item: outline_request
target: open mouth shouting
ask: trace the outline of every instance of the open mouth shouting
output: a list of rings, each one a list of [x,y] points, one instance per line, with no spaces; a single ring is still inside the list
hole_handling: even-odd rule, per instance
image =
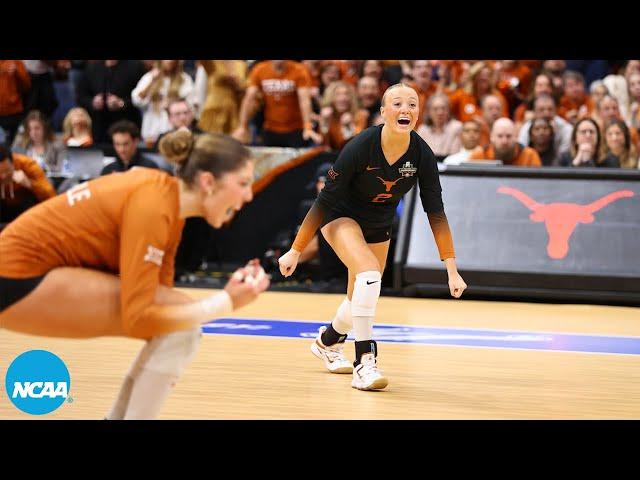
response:
[[[398,125],[403,126],[409,126],[411,123],[411,119],[407,116],[400,116],[397,121]]]

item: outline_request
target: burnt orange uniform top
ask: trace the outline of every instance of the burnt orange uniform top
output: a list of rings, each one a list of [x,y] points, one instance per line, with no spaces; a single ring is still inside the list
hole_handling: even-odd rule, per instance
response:
[[[529,147],[523,147],[519,144],[516,144],[516,154],[511,162],[504,162],[505,165],[518,166],[541,167],[542,163],[538,154],[537,151]],[[472,152],[468,160],[480,160],[484,159],[491,160],[495,159],[495,153],[492,145],[486,148],[477,147]]]
[[[276,71],[272,66],[271,62],[267,61],[256,65],[249,77],[249,84],[257,87],[262,92],[264,99],[264,129],[278,133],[287,133],[303,129],[303,122],[298,97],[298,89],[311,87],[311,79],[307,69],[302,64],[286,60],[283,72]]]
[[[35,206],[19,217],[0,233],[0,277],[19,279],[40,276],[59,266],[83,267],[121,274],[121,310],[125,332],[132,336],[147,338],[153,335],[144,321],[159,284],[173,286],[174,260],[185,221],[179,217],[179,185],[177,179],[157,169],[134,168],[126,172],[113,174],[80,184],[48,201]]]
[[[17,153],[12,153],[13,163],[15,170],[20,170],[24,172],[25,176],[29,178],[31,185],[30,189],[15,182],[10,184],[0,185],[0,203],[10,206],[15,206],[20,204],[26,200],[29,195],[33,194],[41,202],[55,196],[55,191],[42,169],[34,159]]]

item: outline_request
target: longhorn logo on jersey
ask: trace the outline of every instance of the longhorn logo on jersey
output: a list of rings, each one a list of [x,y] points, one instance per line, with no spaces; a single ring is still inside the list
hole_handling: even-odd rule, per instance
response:
[[[382,178],[378,176],[376,176],[383,184],[385,186],[386,192],[390,192],[392,188],[392,187],[396,185],[398,181],[400,181],[403,177],[398,178],[394,181],[389,181]]]
[[[384,186],[387,193],[380,193],[375,196],[371,201],[373,203],[386,203],[387,200],[393,198],[393,194],[389,193],[391,190],[403,177],[400,177],[394,181],[390,181],[378,176],[375,177],[380,180]]]

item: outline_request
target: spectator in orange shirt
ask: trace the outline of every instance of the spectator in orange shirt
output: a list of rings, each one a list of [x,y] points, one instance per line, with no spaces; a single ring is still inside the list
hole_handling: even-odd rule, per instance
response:
[[[334,82],[340,80],[340,70],[338,64],[328,61],[324,61],[321,65],[319,73],[319,83],[317,88],[314,87],[310,88],[310,92],[312,104],[312,113],[311,115],[312,121],[318,122],[324,94],[329,86]]]
[[[481,102],[481,115],[478,115],[476,118],[481,126],[480,145],[484,147],[489,145],[490,139],[490,133],[493,125],[497,119],[503,117],[503,105],[500,98],[492,93],[484,97]]]
[[[552,95],[557,101],[558,97],[553,88],[553,84],[551,76],[544,72],[540,72],[535,78],[533,84],[533,88],[531,92],[524,102],[517,107],[513,115],[513,119],[518,130],[522,125],[524,123],[534,118],[534,102],[536,98],[543,94]]]
[[[384,66],[382,60],[365,60],[361,65],[360,77],[364,77],[367,76],[375,78],[378,82],[380,91],[379,90],[380,97],[385,92],[389,85],[384,75]]]
[[[263,142],[265,146],[302,148],[310,140],[316,143],[322,143],[322,137],[314,131],[311,121],[311,105],[310,92],[311,80],[305,67],[301,63],[285,60],[270,60],[259,63],[253,67],[249,76],[249,86],[241,105],[239,125],[231,136],[244,143],[250,143],[248,124],[258,106],[258,95],[262,94],[264,101]]]
[[[518,60],[502,60],[495,62],[494,66],[496,78],[496,88],[503,94],[509,105],[509,110],[510,114],[514,111],[517,106],[524,100],[529,90],[529,86],[531,82],[532,72],[528,67]]]
[[[31,88],[31,79],[22,60],[0,60],[0,127],[3,128],[7,135],[5,142],[8,146],[11,144],[24,115],[24,107],[22,99],[23,95]]]
[[[173,288],[174,258],[186,217],[204,217],[215,229],[230,220],[235,212],[252,199],[253,164],[250,152],[235,140],[223,135],[205,134],[195,139],[190,132],[180,131],[165,136],[159,149],[168,159],[179,165],[176,178],[160,170],[138,169],[85,182],[23,214],[0,234],[0,326],[25,334],[69,338],[90,338],[104,336],[118,336],[142,339],[146,342],[126,377],[107,419],[151,419],[157,417],[169,393],[197,352],[201,336],[201,324],[228,313],[251,302],[268,287],[269,281],[256,261],[237,271],[222,291],[198,302]]]
[[[501,100],[502,106],[502,116],[509,117],[508,103],[502,94],[496,89],[492,71],[490,67],[483,62],[478,62],[469,69],[468,79],[465,82],[463,87],[449,94],[452,116],[464,123],[466,121],[478,115],[481,101],[486,95],[491,94],[495,95]]]
[[[566,62],[563,60],[545,60],[543,63],[543,70],[551,76],[554,90],[562,92],[564,89],[564,84],[563,75],[566,69]]]
[[[357,84],[357,93],[360,106],[368,112],[367,127],[374,125],[374,121],[379,115],[379,111],[381,104],[381,97],[379,93],[379,83],[374,77],[362,77]]]
[[[411,74],[412,80],[408,83],[419,94],[419,110],[421,114],[426,113],[426,104],[428,100],[437,90],[438,84],[432,80],[433,69],[429,60],[414,60],[412,63]]]
[[[542,163],[538,154],[533,148],[523,146],[516,142],[515,127],[514,123],[508,118],[500,118],[495,122],[491,131],[490,139],[491,143],[488,148],[479,147],[470,155],[469,160],[501,160],[505,165],[514,166],[541,167]]]
[[[338,64],[340,68],[341,74],[341,79],[347,83],[356,86],[360,77],[359,72],[361,67],[362,61],[356,60],[337,60]]]
[[[568,71],[563,74],[564,88],[564,94],[559,101],[558,114],[574,125],[578,120],[590,116],[594,108],[594,103],[587,94],[585,88],[585,82],[583,77],[580,73],[572,71]]]
[[[319,125],[320,132],[323,136],[324,140],[324,144],[329,146],[333,151],[340,151],[347,142],[365,128],[368,115],[367,111],[359,110],[355,90],[352,86],[344,82],[336,81],[329,85],[325,91],[322,104]]]
[[[36,161],[24,155],[13,153],[4,146],[0,144],[0,231],[21,214],[38,203],[54,196],[55,192],[41,168]]]
[[[460,87],[462,77],[468,72],[470,65],[469,61],[461,60],[442,60],[438,61],[433,61],[437,67],[437,72],[438,82],[445,91],[453,91]]]

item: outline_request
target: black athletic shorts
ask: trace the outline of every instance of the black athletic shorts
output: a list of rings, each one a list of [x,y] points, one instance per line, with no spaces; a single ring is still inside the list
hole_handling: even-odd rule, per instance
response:
[[[368,243],[380,243],[389,240],[391,235],[391,226],[383,227],[371,227],[364,225],[356,219],[349,215],[335,210],[326,210],[320,228],[324,227],[325,225],[338,218],[344,217],[351,218],[361,227],[365,241]]]
[[[0,277],[0,313],[23,298],[31,292],[37,287],[44,277],[45,276],[40,276],[22,279],[17,279]]]

